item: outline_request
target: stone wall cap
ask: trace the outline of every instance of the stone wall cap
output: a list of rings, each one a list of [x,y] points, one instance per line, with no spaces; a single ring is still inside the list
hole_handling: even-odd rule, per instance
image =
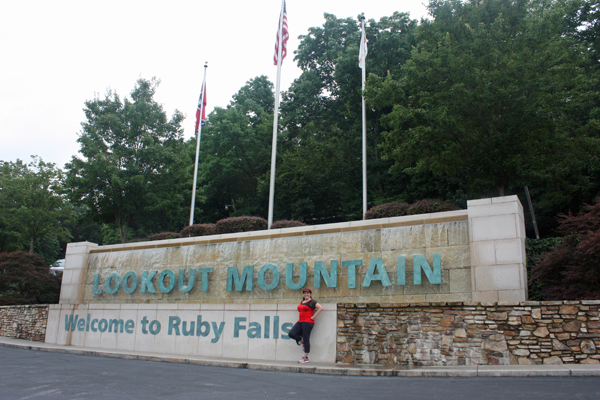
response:
[[[492,204],[502,203],[511,202],[519,202],[518,196],[516,195],[513,195],[509,196],[495,197],[491,198]]]
[[[492,204],[492,199],[490,198],[482,198],[484,199],[467,200],[467,207],[484,205],[488,205]]]
[[[518,306],[523,305],[522,302],[508,301],[500,301],[494,304],[501,306]],[[482,305],[484,305],[483,302]]]

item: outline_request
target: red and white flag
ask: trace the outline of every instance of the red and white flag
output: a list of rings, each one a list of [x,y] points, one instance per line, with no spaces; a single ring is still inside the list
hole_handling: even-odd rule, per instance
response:
[[[287,13],[285,0],[283,2],[283,3],[278,26],[275,48],[274,61],[274,65],[278,65],[279,47],[281,43],[282,48],[281,53],[281,62],[286,56],[287,51],[286,45],[289,38],[288,26],[287,21]],[[279,36],[281,31],[281,37]]]
[[[360,47],[359,54],[359,66],[360,68],[364,68],[367,54],[368,53],[367,44],[367,40],[366,35],[364,29],[363,29],[361,37]]]
[[[196,119],[195,132],[197,135],[200,124],[201,123],[204,127],[206,118],[205,115],[206,106],[207,102],[206,97],[206,84],[204,80],[203,85],[199,99],[196,114]]]

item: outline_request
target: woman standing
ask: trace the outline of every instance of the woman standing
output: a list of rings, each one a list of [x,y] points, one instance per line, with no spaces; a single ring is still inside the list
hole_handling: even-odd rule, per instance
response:
[[[299,363],[308,363],[309,361],[308,356],[310,352],[310,338],[311,332],[314,326],[314,321],[316,316],[323,311],[323,307],[312,298],[312,290],[306,287],[303,291],[303,299],[298,307],[299,315],[299,320],[292,328],[289,333],[288,336],[295,340],[297,344],[303,346],[305,354],[299,361]]]

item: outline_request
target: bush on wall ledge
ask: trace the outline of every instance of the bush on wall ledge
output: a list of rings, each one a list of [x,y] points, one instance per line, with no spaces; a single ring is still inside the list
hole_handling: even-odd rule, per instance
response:
[[[242,216],[238,217],[232,217],[224,219],[217,221],[215,233],[220,234],[252,231],[265,230],[267,229],[267,221],[264,219],[259,217]]]
[[[365,219],[369,219],[388,218],[394,216],[401,216],[406,215],[410,205],[406,203],[392,202],[375,206],[368,210],[365,214]]]
[[[392,202],[374,206],[365,213],[365,219],[387,218],[407,215],[411,215],[432,213],[457,210],[461,208],[452,203],[441,200],[431,199],[425,199],[416,202],[410,205],[406,203]]]
[[[181,237],[188,237],[205,236],[214,235],[216,230],[216,224],[206,223],[204,224],[197,224],[186,227],[182,229],[180,233]]]
[[[308,226],[304,223],[299,221],[291,220],[280,220],[275,222],[271,225],[271,229],[279,229],[286,228],[295,227]]]

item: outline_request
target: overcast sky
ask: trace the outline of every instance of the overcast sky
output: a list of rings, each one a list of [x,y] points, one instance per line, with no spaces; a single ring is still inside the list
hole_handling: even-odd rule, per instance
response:
[[[83,112],[84,102],[97,95],[104,96],[109,87],[123,98],[129,95],[137,79],[156,77],[162,81],[155,97],[171,117],[176,108],[188,116],[183,124],[186,139],[193,134],[195,111],[202,79],[204,62],[208,60],[207,81],[207,115],[215,106],[226,107],[235,93],[250,79],[265,74],[275,84],[277,67],[273,65],[274,46],[281,0],[235,0],[225,1],[203,0],[105,0],[101,1],[79,0],[8,0],[0,2],[0,160],[13,161],[19,158],[28,162],[31,155],[38,155],[62,168],[80,149],[76,141],[85,117]],[[298,35],[305,35],[310,27],[322,26],[324,13],[330,13],[339,18],[355,17],[363,11],[367,19],[379,20],[383,16],[391,16],[394,11],[407,12],[415,19],[426,17],[425,0],[392,1],[384,0],[286,0],[290,35],[288,54],[282,65],[281,90],[285,90],[301,73],[293,61],[293,52],[299,45]]]

